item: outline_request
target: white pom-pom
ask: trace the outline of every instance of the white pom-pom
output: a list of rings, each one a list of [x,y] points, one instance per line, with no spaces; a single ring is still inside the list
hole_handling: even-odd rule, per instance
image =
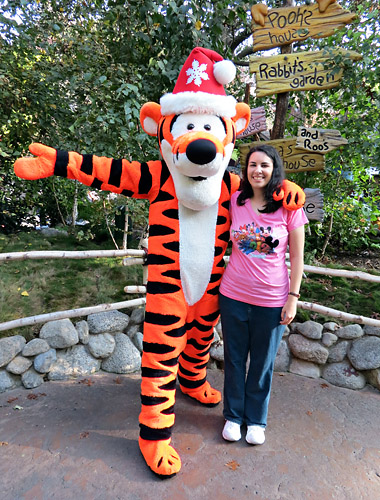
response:
[[[224,60],[215,63],[213,70],[214,76],[218,83],[225,85],[231,82],[235,78],[236,72],[236,68],[233,62],[229,60]]]

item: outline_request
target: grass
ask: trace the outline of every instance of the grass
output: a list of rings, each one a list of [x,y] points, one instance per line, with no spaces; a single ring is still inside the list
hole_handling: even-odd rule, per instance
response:
[[[98,259],[45,259],[2,262],[0,274],[0,323],[20,318],[57,311],[84,307],[106,303],[112,303],[130,299],[134,297],[124,292],[124,286],[142,283],[142,266],[123,266],[121,258],[100,258]],[[12,235],[0,235],[0,253],[29,251],[56,250],[77,250],[114,249],[111,243],[78,242],[73,236],[44,237],[39,232],[31,232]],[[34,337],[41,325],[31,326],[0,332],[0,337],[19,334],[29,339]]]
[[[28,260],[0,263],[0,323],[24,317],[57,311],[128,300],[135,296],[124,294],[124,285],[142,284],[142,266],[124,267],[121,258],[79,259],[70,259]],[[312,302],[343,311],[368,317],[380,319],[380,284],[360,280],[326,276],[308,273],[301,286],[301,300]],[[109,241],[101,244],[90,241],[79,241],[73,236],[44,237],[38,231],[10,235],[0,235],[0,253],[37,250],[79,250],[114,249],[113,244]],[[25,336],[28,340],[36,336],[41,325],[31,326],[0,332],[0,337],[19,334]],[[320,322],[334,321],[334,318],[320,315],[309,311],[299,310],[295,321],[304,321],[311,319]],[[329,267],[366,270],[349,266],[323,265]],[[374,274],[380,275],[380,271],[370,271]]]

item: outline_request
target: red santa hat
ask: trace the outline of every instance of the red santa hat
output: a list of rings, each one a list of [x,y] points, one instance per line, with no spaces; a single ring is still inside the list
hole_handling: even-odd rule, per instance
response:
[[[162,115],[179,114],[188,112],[197,113],[209,113],[221,116],[232,117],[236,115],[236,101],[234,97],[226,95],[225,90],[223,85],[230,83],[234,78],[236,73],[236,68],[232,61],[225,60],[217,52],[199,47],[195,47],[192,51],[181,70],[176,84],[172,93],[165,94],[160,100]]]

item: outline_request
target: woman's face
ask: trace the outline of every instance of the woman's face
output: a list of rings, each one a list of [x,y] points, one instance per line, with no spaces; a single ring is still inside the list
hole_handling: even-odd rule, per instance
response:
[[[249,159],[247,170],[247,178],[253,190],[263,190],[269,182],[272,176],[273,170],[273,162],[271,158],[263,152],[257,151],[252,153]]]

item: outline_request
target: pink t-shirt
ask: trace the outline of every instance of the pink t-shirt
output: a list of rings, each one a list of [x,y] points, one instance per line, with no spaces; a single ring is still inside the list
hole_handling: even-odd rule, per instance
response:
[[[231,221],[230,236],[232,243],[232,253],[220,286],[220,292],[229,298],[255,305],[266,307],[282,307],[286,302],[289,290],[289,280],[288,271],[285,261],[285,254],[287,249],[289,232],[309,222],[303,210],[288,211],[282,207],[273,213],[256,214],[253,209],[249,198],[243,206],[238,206],[236,202],[239,191],[232,196],[230,207]]]

